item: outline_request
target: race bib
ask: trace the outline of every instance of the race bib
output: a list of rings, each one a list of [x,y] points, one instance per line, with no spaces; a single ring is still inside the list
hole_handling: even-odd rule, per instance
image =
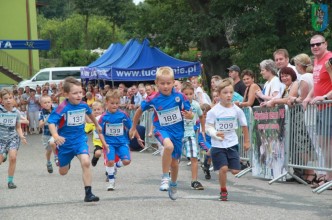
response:
[[[182,119],[181,113],[179,109],[179,107],[176,107],[165,110],[157,111],[159,122],[161,126],[166,126],[174,124],[179,122],[183,120]]]
[[[218,118],[216,119],[215,128],[217,131],[229,131],[237,129],[238,127],[237,121],[235,117],[224,117],[222,118]]]
[[[77,126],[81,125],[85,123],[85,109],[80,109],[82,110],[68,111],[67,116],[67,126]]]
[[[11,127],[15,126],[16,124],[16,122],[17,114],[11,113],[0,113],[0,125]]]
[[[113,124],[111,124],[107,123],[105,129],[105,134],[108,136],[122,136],[124,132],[123,131],[123,123]]]

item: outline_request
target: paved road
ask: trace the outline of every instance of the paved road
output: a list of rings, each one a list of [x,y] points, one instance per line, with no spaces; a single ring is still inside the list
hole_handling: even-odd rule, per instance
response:
[[[116,181],[116,191],[106,192],[107,183],[105,182],[104,169],[101,160],[93,170],[93,192],[101,198],[101,202],[89,204],[83,202],[84,194],[81,178],[81,170],[77,159],[73,159],[71,171],[65,176],[60,176],[56,171],[52,174],[47,174],[44,157],[44,151],[40,142],[40,135],[33,135],[28,137],[29,144],[21,147],[18,157],[18,162],[14,180],[18,187],[14,190],[9,190],[6,183],[8,162],[0,166],[0,220],[9,219],[100,219],[169,219],[173,218],[180,219],[281,219],[332,219],[332,191],[327,191],[319,195],[313,194],[310,188],[296,183],[276,183],[269,186],[267,181],[253,178],[248,174],[238,180],[229,174],[229,202],[218,202],[218,188],[217,173],[213,173],[211,181],[202,180],[202,184],[207,188],[203,191],[192,191],[189,186],[190,176],[190,171],[185,162],[180,164],[179,185],[179,199],[171,202],[166,192],[158,191],[160,180],[160,157],[147,152],[141,153],[133,152],[132,157],[132,164],[119,170]],[[204,178],[200,171],[200,179]]]

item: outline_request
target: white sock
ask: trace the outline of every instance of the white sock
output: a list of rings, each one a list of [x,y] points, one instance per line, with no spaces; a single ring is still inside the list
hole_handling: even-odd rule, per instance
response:
[[[108,173],[109,183],[110,183],[114,182],[114,166],[112,167],[106,167],[106,172]]]
[[[119,168],[123,166],[123,164],[121,160],[116,163],[116,167]]]

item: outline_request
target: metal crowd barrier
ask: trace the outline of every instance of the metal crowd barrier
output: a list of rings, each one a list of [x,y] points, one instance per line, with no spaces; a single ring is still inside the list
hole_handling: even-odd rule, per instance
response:
[[[145,127],[145,148],[139,152],[143,152],[149,149],[153,149],[154,150],[153,155],[158,155],[156,154],[160,153],[160,150],[155,148],[154,146],[158,146],[158,140],[154,137],[152,127],[152,125],[153,109],[151,109],[144,112],[143,113],[141,119],[141,125]],[[152,135],[150,138],[149,134],[151,131]]]
[[[308,105],[305,112],[301,104],[290,107],[288,111],[286,111],[286,124],[285,128],[286,132],[286,141],[285,164],[286,172],[270,181],[269,184],[281,179],[285,178],[287,174],[306,185],[307,183],[296,175],[292,174],[289,168],[296,168],[306,170],[325,172],[331,172],[331,178],[332,176],[332,133],[331,129],[332,123],[332,101],[325,101],[312,105]],[[320,193],[332,186],[332,180],[326,183],[313,190],[313,192]]]

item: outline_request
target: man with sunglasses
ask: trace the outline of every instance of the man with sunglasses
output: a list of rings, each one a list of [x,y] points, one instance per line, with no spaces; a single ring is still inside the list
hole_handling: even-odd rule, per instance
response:
[[[327,43],[325,39],[322,35],[315,35],[311,38],[310,43],[311,51],[315,58],[314,63],[313,75],[314,85],[308,95],[303,101],[303,107],[306,108],[308,103],[315,104],[325,100],[331,100],[332,83],[332,79],[328,72],[326,67],[329,67],[329,59],[332,58],[332,52],[327,50]],[[332,108],[330,105],[326,104],[327,105],[319,105],[317,109],[316,130],[319,142],[319,146],[322,150],[324,157],[325,163],[325,167],[330,168],[332,167],[331,153],[332,137],[332,124],[331,120]],[[332,172],[327,172],[325,178],[319,178],[319,182],[317,186],[324,184],[327,181],[332,181]]]

